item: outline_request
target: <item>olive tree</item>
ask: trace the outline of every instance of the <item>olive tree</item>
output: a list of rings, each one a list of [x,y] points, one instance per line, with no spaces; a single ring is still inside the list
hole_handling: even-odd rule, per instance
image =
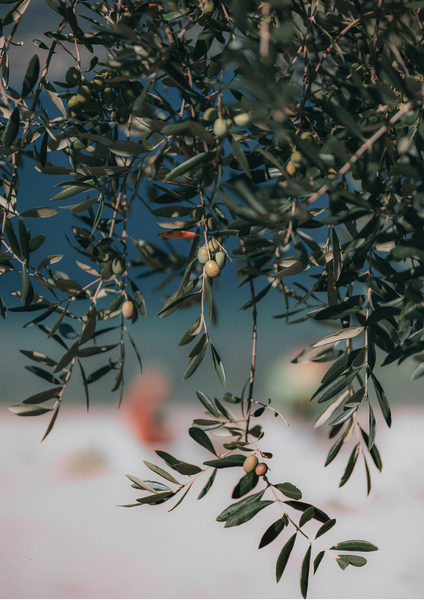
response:
[[[103,377],[113,377],[111,393],[123,398],[126,346],[140,357],[130,325],[146,314],[145,294],[153,277],[168,298],[157,316],[165,319],[188,306],[197,313],[174,353],[188,352],[189,363],[182,377],[187,380],[197,369],[213,369],[225,388],[226,368],[213,341],[214,283],[224,269],[227,295],[241,283],[246,291],[244,310],[252,315],[252,349],[244,389],[227,391],[213,400],[205,389],[196,392],[201,405],[187,434],[206,451],[202,466],[156,451],[163,465],[145,464],[161,481],[129,476],[137,497],[131,507],[182,501],[195,483],[201,500],[218,480],[221,469],[234,469],[232,503],[216,518],[227,527],[240,526],[261,512],[265,527],[260,549],[281,535],[275,576],[279,582],[296,541],[306,547],[300,575],[301,595],[306,598],[310,571],[315,573],[326,555],[343,569],[367,563],[361,553],[378,549],[370,542],[352,539],[327,548],[320,538],[336,524],[292,483],[272,481],[268,470],[271,459],[260,418],[266,410],[275,414],[284,430],[286,420],[269,399],[255,396],[259,302],[267,295],[277,296],[285,308],[282,327],[313,320],[330,326],[331,333],[303,349],[293,362],[325,362],[329,367],[311,400],[323,409],[314,426],[329,423],[329,449],[325,465],[335,460],[342,448],[350,448],[339,486],[346,485],[357,463],[363,463],[368,494],[371,488],[369,462],[382,471],[382,461],[376,445],[376,410],[381,412],[388,427],[392,424],[390,407],[377,368],[416,356],[414,379],[424,374],[424,299],[421,290],[424,275],[423,176],[424,125],[422,115],[424,70],[422,2],[322,0],[196,0],[120,1],[45,0],[58,25],[52,32],[37,31],[33,53],[17,42],[30,0],[0,1],[7,6],[1,25],[1,167],[2,176],[0,273],[21,285],[13,295],[0,298],[0,314],[28,312],[26,327],[35,326],[51,340],[51,357],[29,349],[24,354],[35,362],[31,372],[50,383],[47,390],[31,395],[9,410],[20,416],[50,416],[44,437],[51,433],[72,377],[80,378],[88,402],[90,386]],[[46,206],[25,206],[18,187],[24,166],[59,184]],[[43,253],[43,244],[54,231],[59,207],[69,212],[66,255]],[[12,49],[15,58],[24,52],[27,68],[19,86],[11,87]],[[132,222],[150,213],[158,226],[142,240]],[[68,62],[60,82],[49,77],[57,60]],[[104,355],[104,366],[88,373],[87,357]],[[303,531],[305,523],[314,520],[318,530],[313,538]],[[29,225],[43,218],[42,233],[32,234]],[[112,344],[101,344],[104,333],[115,336]]]

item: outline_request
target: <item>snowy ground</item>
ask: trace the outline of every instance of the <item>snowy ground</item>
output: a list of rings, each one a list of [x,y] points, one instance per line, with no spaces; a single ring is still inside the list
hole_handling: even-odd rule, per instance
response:
[[[287,533],[262,550],[256,550],[264,530],[279,517],[277,507],[270,507],[244,526],[223,530],[223,525],[214,519],[230,502],[230,493],[240,474],[231,469],[220,472],[214,487],[202,501],[195,500],[203,484],[199,481],[178,509],[167,515],[168,504],[124,509],[115,505],[133,502],[139,493],[131,488],[123,473],[151,478],[141,459],[164,465],[149,448],[143,447],[129,435],[127,425],[114,408],[94,408],[89,415],[77,408],[64,411],[46,442],[38,443],[46,426],[40,420],[16,418],[3,407],[0,425],[0,478],[2,483],[0,521],[0,595],[6,598],[299,598],[299,568],[307,545],[299,538],[282,580],[275,584],[275,562]],[[303,491],[303,499],[316,504],[339,522],[321,541],[326,545],[349,539],[366,539],[377,545],[381,551],[367,554],[368,565],[360,569],[351,566],[344,572],[327,556],[316,575],[310,579],[309,598],[422,598],[424,590],[424,562],[421,543],[424,536],[424,410],[403,408],[395,410],[392,430],[380,426],[377,442],[385,464],[381,475],[372,466],[373,492],[366,499],[364,468],[359,462],[351,481],[340,490],[337,486],[347,460],[347,453],[324,470],[323,466],[329,443],[322,434],[294,421],[289,428],[276,420],[271,421],[262,448],[284,457],[279,464],[272,460],[272,481],[291,481]],[[199,464],[210,456],[185,435],[193,410],[183,406],[169,414],[181,437],[163,449],[182,459]]]

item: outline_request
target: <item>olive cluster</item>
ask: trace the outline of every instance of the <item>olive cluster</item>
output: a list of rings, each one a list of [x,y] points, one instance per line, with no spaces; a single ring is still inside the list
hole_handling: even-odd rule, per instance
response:
[[[77,92],[69,96],[67,102],[69,116],[75,118],[83,112],[94,112],[100,114],[106,109],[113,105],[117,112],[117,121],[121,124],[127,123],[130,113],[130,108],[136,97],[142,90],[142,85],[138,82],[117,82],[118,73],[111,70],[104,70],[94,76],[90,82],[84,78],[79,70],[72,66],[66,73],[66,82],[69,87],[74,87],[78,86]]]
[[[218,109],[214,107],[210,107],[205,112],[202,119],[207,123],[213,123],[213,131],[218,138],[223,138],[227,136],[233,126],[237,128],[243,128],[248,126],[251,120],[251,118],[249,114],[245,112],[237,113],[231,117],[229,114],[220,116]]]
[[[204,265],[206,274],[212,278],[216,278],[220,276],[221,272],[225,265],[226,261],[226,257],[225,253],[221,251],[221,246],[222,238],[219,236],[215,237],[211,237],[207,244],[203,245],[198,251],[197,257],[200,263]]]

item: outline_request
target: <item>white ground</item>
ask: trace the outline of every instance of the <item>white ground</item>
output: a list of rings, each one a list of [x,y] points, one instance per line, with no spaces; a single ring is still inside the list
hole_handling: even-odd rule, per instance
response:
[[[284,532],[275,542],[260,551],[256,548],[265,529],[280,516],[274,505],[243,526],[224,530],[215,518],[230,502],[231,491],[242,469],[220,471],[214,487],[202,501],[195,500],[203,484],[198,480],[184,502],[170,514],[165,513],[172,505],[126,509],[115,506],[132,502],[141,494],[132,488],[123,473],[155,479],[142,462],[143,458],[164,466],[158,457],[131,438],[126,425],[115,408],[94,408],[89,415],[78,409],[63,410],[51,435],[40,445],[46,420],[17,418],[3,408],[0,426],[0,534],[0,595],[7,598],[299,598],[299,568],[307,543],[299,539],[282,580],[275,584],[275,561],[288,534]],[[422,542],[424,535],[424,412],[406,408],[394,411],[394,424],[390,431],[381,423],[377,442],[385,464],[381,475],[370,462],[374,490],[366,499],[364,470],[360,460],[351,481],[340,490],[337,485],[347,460],[347,452],[324,470],[323,466],[329,443],[322,434],[295,422],[288,428],[273,419],[261,448],[284,457],[270,461],[272,482],[290,481],[303,490],[303,500],[313,502],[339,521],[333,530],[320,539],[325,546],[347,539],[366,539],[377,545],[381,551],[367,554],[368,564],[360,569],[351,566],[344,572],[327,556],[310,582],[309,598],[423,598],[424,586],[424,565]],[[178,458],[199,464],[211,457],[185,435],[194,409],[182,407],[170,414],[181,437],[165,449]]]

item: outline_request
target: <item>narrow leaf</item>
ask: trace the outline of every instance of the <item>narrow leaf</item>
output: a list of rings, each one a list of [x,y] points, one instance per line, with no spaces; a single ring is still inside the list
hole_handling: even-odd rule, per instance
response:
[[[310,564],[311,556],[311,545],[310,545],[303,559],[301,567],[300,584],[301,593],[303,598],[307,598],[307,594],[309,579]]]
[[[333,527],[336,523],[336,519],[330,519],[330,520],[326,522],[321,526],[317,532],[315,539],[323,535]]]
[[[224,366],[221,359],[219,355],[212,344],[211,343],[211,348],[213,360],[216,372],[218,376],[218,378],[221,384],[225,387],[226,387],[226,376]]]
[[[196,427],[191,427],[188,432],[190,436],[199,444],[217,456],[216,452],[211,441],[206,433],[202,430]]]
[[[173,476],[166,471],[158,467],[147,461],[143,460],[144,464],[150,469],[164,478],[173,483],[179,485],[181,485]]]
[[[276,580],[278,584],[283,574],[288,561],[296,539],[297,533],[295,533],[287,542],[282,549],[278,557],[276,565]]]
[[[349,540],[347,541],[341,542],[330,548],[331,550],[344,551],[355,551],[366,552],[377,551],[378,547],[367,541],[363,540]]]
[[[283,518],[280,518],[269,527],[266,531],[262,537],[259,545],[259,549],[264,547],[274,541],[284,528],[286,524]]]
[[[208,492],[212,486],[215,480],[218,470],[215,468],[212,473],[207,482],[201,491],[198,497],[199,500],[205,496]]]

